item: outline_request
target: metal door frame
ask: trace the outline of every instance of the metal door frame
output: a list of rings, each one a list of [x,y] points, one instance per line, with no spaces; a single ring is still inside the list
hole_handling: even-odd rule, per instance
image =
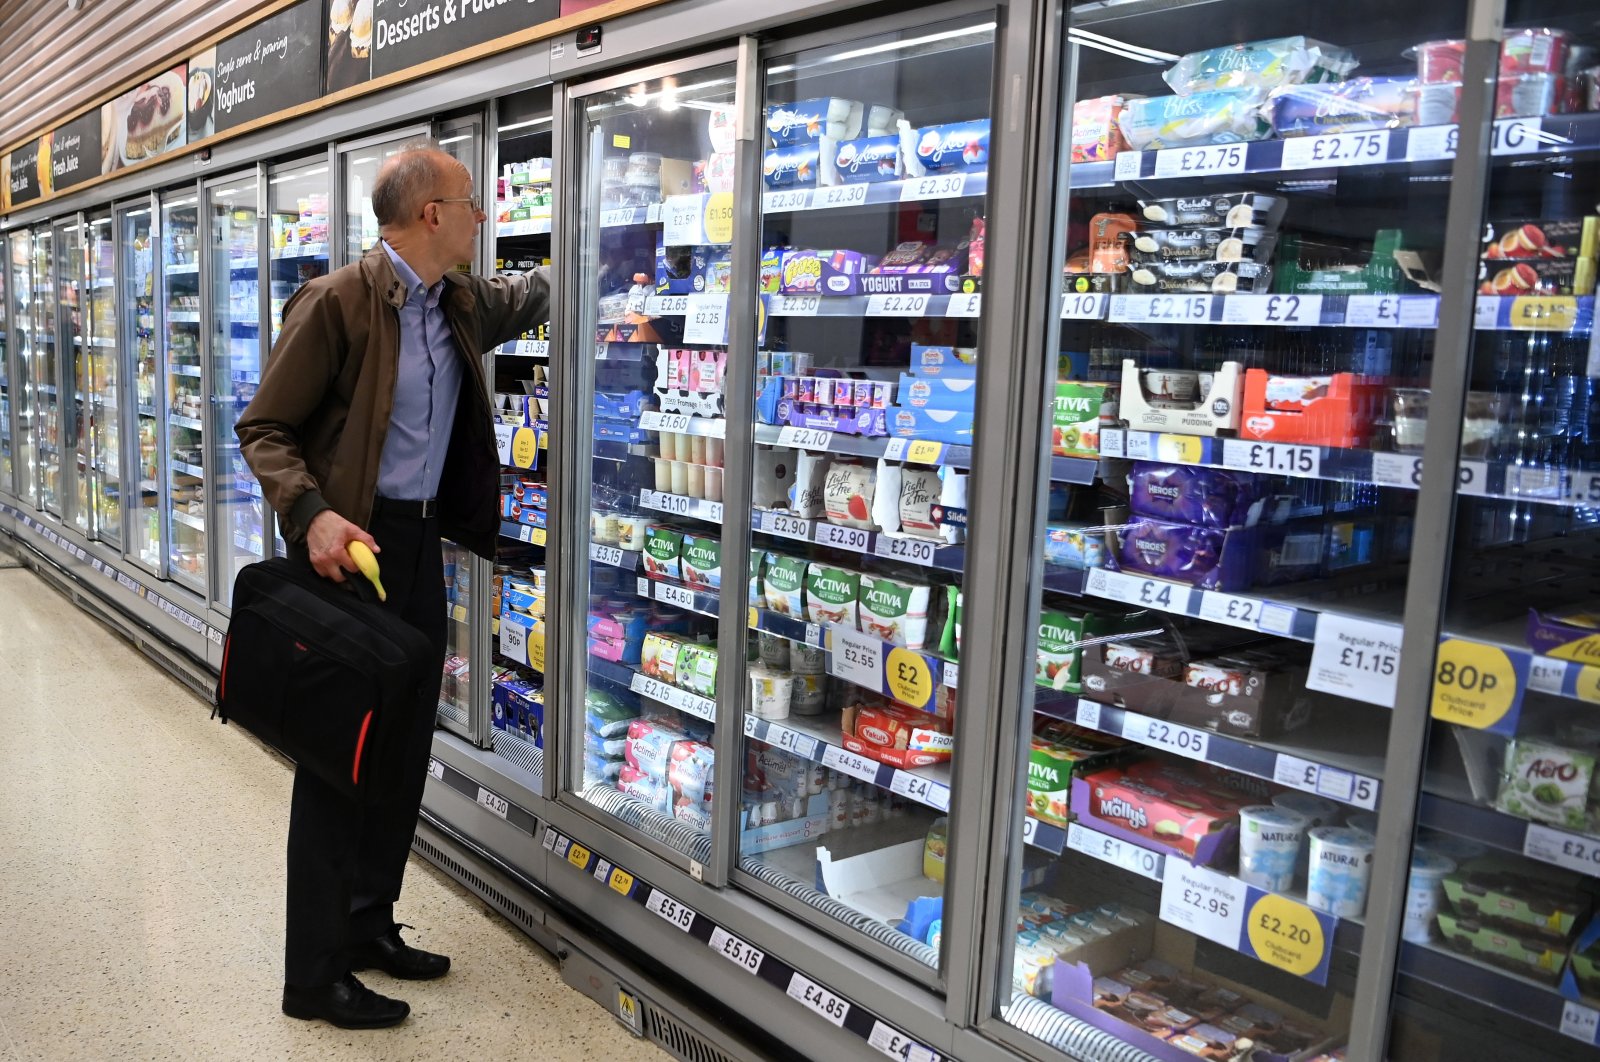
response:
[[[158,304],[162,296],[159,233],[160,201],[154,190],[138,198],[124,201],[113,205],[117,263],[115,293],[119,324],[119,351],[124,379],[132,384],[131,401],[124,402],[120,424],[124,439],[133,441],[132,447],[123,447],[122,459],[124,480],[138,489],[139,509],[143,508],[143,479],[139,472],[138,420],[139,416],[135,355],[137,344],[129,341],[137,327],[137,320],[127,317],[133,301],[127,299],[130,278],[124,268],[123,255],[132,251],[124,239],[125,220],[142,209],[150,217],[149,232],[151,263],[151,340],[159,368],[160,357]],[[165,543],[160,540],[161,516],[166,507],[166,493],[163,478],[162,437],[157,437],[156,491],[158,555],[154,571],[134,554],[134,508],[124,500],[123,510],[124,536],[121,552],[123,559],[158,578],[165,579],[167,571]],[[154,418],[159,426],[159,404],[153,387],[152,408],[158,415]]]

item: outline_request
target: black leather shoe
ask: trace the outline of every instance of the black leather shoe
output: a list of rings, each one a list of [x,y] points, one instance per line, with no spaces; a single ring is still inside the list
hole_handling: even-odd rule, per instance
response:
[[[329,985],[307,988],[285,985],[281,1008],[286,1015],[303,1020],[321,1019],[337,1027],[348,1029],[370,1029],[390,1027],[401,1023],[409,1014],[409,1005],[403,1001],[383,996],[367,988],[352,974],[347,973],[343,978]]]
[[[444,976],[450,968],[450,958],[406,945],[400,936],[398,923],[386,933],[364,944],[353,947],[351,951],[351,970],[377,969],[397,978],[408,980],[429,980]]]

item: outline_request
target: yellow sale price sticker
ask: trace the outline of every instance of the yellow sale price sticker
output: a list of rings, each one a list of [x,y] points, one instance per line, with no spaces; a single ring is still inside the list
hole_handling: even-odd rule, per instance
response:
[[[930,668],[925,657],[903,647],[896,647],[890,652],[884,665],[885,677],[890,695],[901,703],[918,708],[926,707],[933,696],[933,682]]]
[[[1246,918],[1246,931],[1250,947],[1263,962],[1300,977],[1311,975],[1324,962],[1328,941],[1322,922],[1313,910],[1305,904],[1276,894],[1264,894],[1251,908]]]
[[[731,192],[717,192],[707,196],[703,221],[705,238],[709,244],[730,244],[733,238],[734,216],[734,199]]]
[[[1574,694],[1579,700],[1593,704],[1600,704],[1600,667],[1586,665],[1580,668],[1574,684]]]
[[[1574,296],[1517,296],[1511,302],[1510,325],[1514,329],[1566,331],[1574,327],[1577,322],[1579,304]]]
[[[536,461],[536,454],[539,444],[539,434],[536,429],[529,427],[521,427],[513,435],[511,450],[512,462],[515,466],[523,468],[534,468]]]
[[[1519,705],[1523,686],[1517,664],[1507,652],[1497,647],[1458,639],[1445,639],[1440,645],[1436,659],[1431,709],[1433,718],[1474,729],[1485,730],[1501,724]]]
[[[936,441],[926,440],[918,440],[910,443],[907,449],[905,460],[912,463],[927,464],[937,464],[942,454],[942,444]]]
[[[613,872],[610,879],[609,886],[612,890],[624,896],[629,895],[633,888],[635,879],[630,873],[618,867]]]
[[[580,869],[586,869],[591,855],[589,850],[578,844],[573,844],[569,850],[566,859],[572,865]]]
[[[527,661],[530,667],[541,672],[545,671],[546,641],[544,630],[540,629],[530,631],[526,639]]]

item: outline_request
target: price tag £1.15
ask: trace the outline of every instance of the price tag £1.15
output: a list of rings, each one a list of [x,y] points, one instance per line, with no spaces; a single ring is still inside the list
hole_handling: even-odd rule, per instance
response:
[[[1394,706],[1403,629],[1395,625],[1322,612],[1318,617],[1307,688],[1338,695],[1385,707]]]

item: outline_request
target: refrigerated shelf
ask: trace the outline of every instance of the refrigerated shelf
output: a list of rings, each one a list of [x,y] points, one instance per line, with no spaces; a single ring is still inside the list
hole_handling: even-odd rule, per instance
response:
[[[838,727],[828,728],[821,723],[827,716],[801,718],[792,715],[781,721],[769,721],[747,714],[744,718],[744,733],[747,737],[784,750],[806,761],[820,763],[830,769],[942,812],[949,811],[951,776],[949,764],[942,764],[906,769],[882,763],[843,748]]]

